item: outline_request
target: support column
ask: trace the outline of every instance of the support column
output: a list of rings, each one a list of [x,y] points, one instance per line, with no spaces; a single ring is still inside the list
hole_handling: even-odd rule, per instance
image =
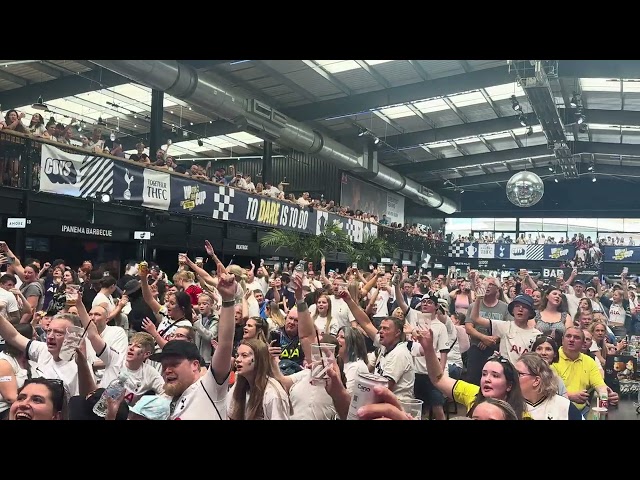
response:
[[[273,183],[273,173],[272,150],[272,142],[268,141],[264,141],[263,152],[262,175],[262,181],[263,185],[267,182]]]
[[[153,89],[152,91],[151,108],[151,113],[149,143],[149,157],[153,163],[156,159],[156,152],[164,142],[163,135],[163,102],[164,92],[159,90]]]

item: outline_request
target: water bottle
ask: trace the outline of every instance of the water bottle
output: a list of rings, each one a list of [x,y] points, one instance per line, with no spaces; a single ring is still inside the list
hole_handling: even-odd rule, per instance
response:
[[[305,269],[305,262],[304,260],[300,260],[298,264],[295,267],[294,271],[294,275],[295,275],[301,279],[304,277]]]
[[[125,390],[125,386],[128,378],[128,374],[121,372],[116,380],[112,381],[103,393],[101,397],[94,407],[93,409],[93,413],[104,418],[107,413],[107,409],[108,405],[107,400],[108,397],[115,399],[119,398]]]

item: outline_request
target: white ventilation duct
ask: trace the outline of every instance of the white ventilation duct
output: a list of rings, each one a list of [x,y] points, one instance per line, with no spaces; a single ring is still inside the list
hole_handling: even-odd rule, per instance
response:
[[[91,62],[151,88],[163,91],[175,97],[207,110],[239,126],[246,131],[263,139],[324,159],[335,164],[338,168],[359,175],[384,188],[402,195],[422,205],[427,205],[449,215],[458,210],[455,202],[407,178],[376,161],[367,162],[364,155],[359,155],[349,148],[311,128],[286,116],[259,100],[247,98],[222,85],[211,75],[200,73],[192,67],[173,60],[154,61],[150,60],[91,60]]]

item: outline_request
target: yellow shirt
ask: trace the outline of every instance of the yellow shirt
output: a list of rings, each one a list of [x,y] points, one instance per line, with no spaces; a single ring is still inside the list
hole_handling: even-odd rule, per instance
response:
[[[458,380],[455,384],[453,390],[453,397],[456,402],[465,406],[468,412],[472,408],[477,396],[480,392],[480,387],[476,385],[468,383],[464,381]],[[523,419],[531,420],[532,418],[527,411],[523,411]]]
[[[595,360],[584,354],[580,353],[578,358],[574,360],[569,359],[564,353],[562,346],[559,350],[559,361],[551,365],[552,367],[562,379],[565,384],[567,391],[573,393],[600,387],[605,385],[604,379],[600,373]],[[581,410],[585,407],[585,404],[575,404],[577,408]]]

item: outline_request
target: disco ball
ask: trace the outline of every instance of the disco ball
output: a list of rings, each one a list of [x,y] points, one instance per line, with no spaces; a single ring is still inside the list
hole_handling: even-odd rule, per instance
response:
[[[521,171],[512,176],[507,183],[506,188],[507,199],[515,205],[521,207],[529,207],[534,205],[540,201],[544,193],[544,184],[541,178],[533,172],[527,171]]]

